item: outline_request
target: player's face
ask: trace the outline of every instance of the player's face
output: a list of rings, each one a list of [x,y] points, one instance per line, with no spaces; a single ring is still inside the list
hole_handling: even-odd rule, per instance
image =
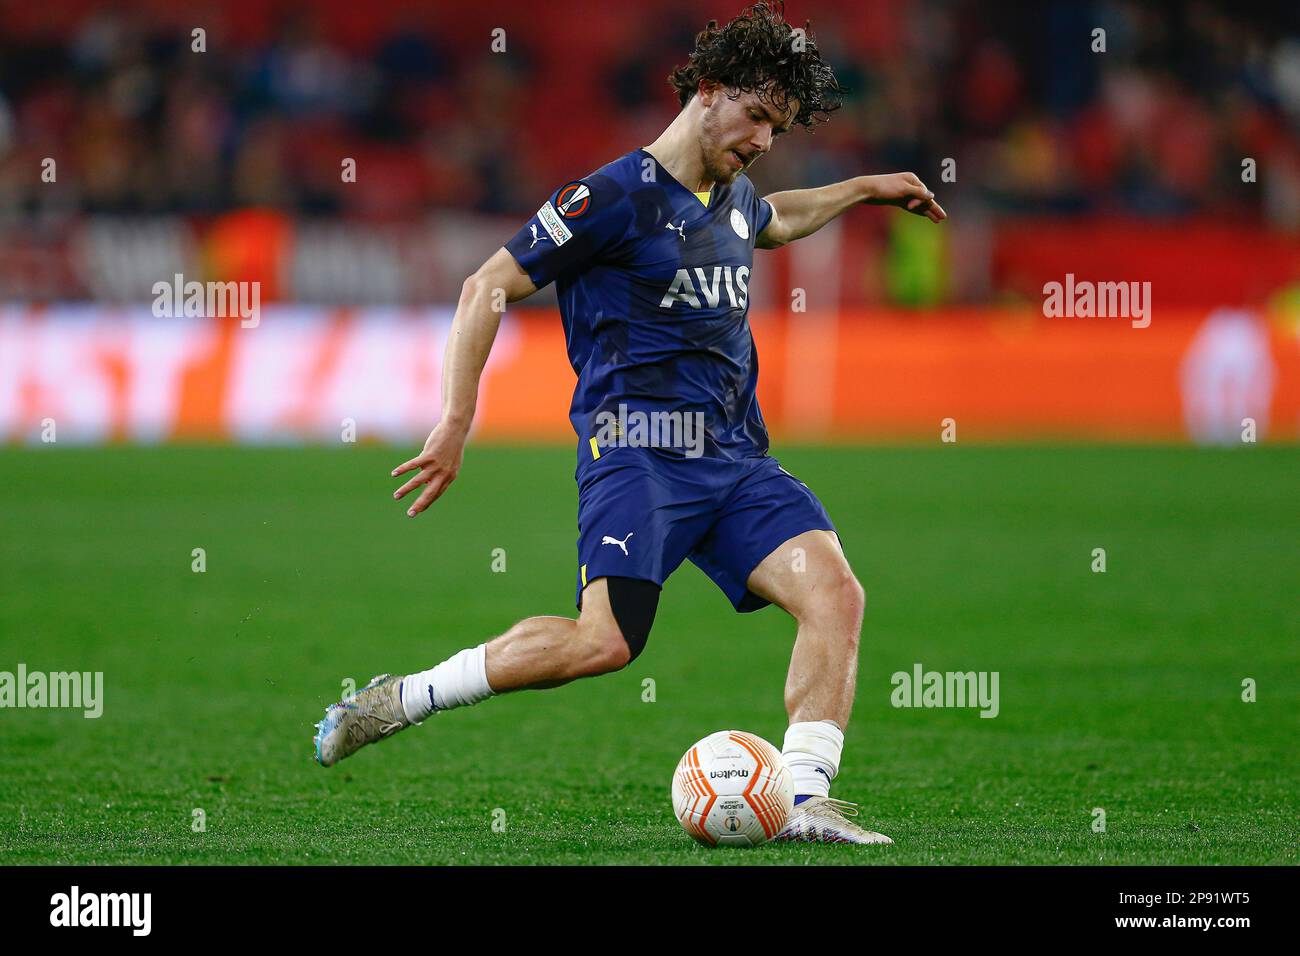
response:
[[[742,93],[736,100],[727,95],[725,89],[717,88],[705,109],[701,125],[700,139],[706,176],[716,182],[727,185],[771,148],[776,137],[788,131],[798,108],[798,101],[791,100],[782,114],[768,98],[755,93]]]

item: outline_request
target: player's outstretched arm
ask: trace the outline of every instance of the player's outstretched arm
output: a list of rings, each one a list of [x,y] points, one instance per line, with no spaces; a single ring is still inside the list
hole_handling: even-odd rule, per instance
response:
[[[773,210],[771,220],[756,241],[757,248],[774,248],[814,233],[828,222],[859,203],[894,205],[937,223],[946,218],[946,213],[934,199],[934,195],[915,174],[908,172],[873,176],[863,176],[819,188],[785,191],[764,197]]]
[[[393,494],[397,500],[421,485],[425,488],[407,510],[410,517],[418,515],[437,499],[457,476],[463,460],[463,450],[475,412],[480,379],[498,330],[505,303],[524,298],[536,291],[536,286],[506,249],[501,248],[464,282],[445,350],[442,383],[442,417],[428,438],[421,453],[392,470],[393,477],[418,471]]]

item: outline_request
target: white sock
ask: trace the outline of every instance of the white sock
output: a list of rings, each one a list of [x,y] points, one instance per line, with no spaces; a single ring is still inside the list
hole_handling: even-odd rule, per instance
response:
[[[486,679],[486,643],[461,651],[429,670],[409,675],[403,679],[401,689],[402,706],[408,720],[418,724],[435,712],[478,703],[494,694]]]
[[[843,732],[836,723],[830,720],[791,723],[785,735],[782,755],[793,776],[793,791],[795,796],[828,796],[831,782],[837,774],[844,740]]]

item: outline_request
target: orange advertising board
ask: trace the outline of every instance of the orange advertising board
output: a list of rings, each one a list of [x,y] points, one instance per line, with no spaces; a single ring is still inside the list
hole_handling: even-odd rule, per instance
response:
[[[1145,329],[1117,319],[1047,318],[1027,310],[751,314],[760,367],[760,405],[776,441],[935,440],[949,419],[962,440],[1239,441],[1245,418],[1255,422],[1260,440],[1294,441],[1300,433],[1300,336],[1282,318],[1234,310],[1161,312]],[[337,441],[350,422],[358,440],[418,441],[440,415],[441,357],[451,319],[450,309],[332,309],[268,305],[254,328],[233,320],[155,318],[146,306],[125,308],[0,306],[0,439],[39,442],[52,421],[61,441]],[[482,382],[475,435],[492,440],[573,441],[566,415],[574,383],[558,313],[546,310],[514,310],[506,316]]]

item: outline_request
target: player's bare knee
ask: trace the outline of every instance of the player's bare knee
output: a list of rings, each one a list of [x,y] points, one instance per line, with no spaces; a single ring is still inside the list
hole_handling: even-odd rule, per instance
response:
[[[593,676],[620,670],[630,662],[631,654],[628,644],[617,624],[612,620],[580,622],[575,638],[580,651],[574,664],[576,676]]]
[[[842,624],[855,647],[859,639],[862,622],[865,610],[865,591],[861,584],[851,572],[846,572],[843,578],[837,581],[836,587],[838,592],[835,600]]]
[[[865,612],[866,598],[864,587],[853,574],[849,573],[846,579],[840,586],[843,593],[843,599],[846,610],[860,625]]]
[[[865,609],[865,591],[851,571],[846,568],[823,577],[792,612],[794,617],[801,623],[822,626],[834,632],[852,634],[855,642],[861,625]]]
[[[619,628],[615,626],[604,636],[599,646],[595,662],[598,668],[598,673],[608,673],[619,670],[627,666],[633,660],[628,644]]]

